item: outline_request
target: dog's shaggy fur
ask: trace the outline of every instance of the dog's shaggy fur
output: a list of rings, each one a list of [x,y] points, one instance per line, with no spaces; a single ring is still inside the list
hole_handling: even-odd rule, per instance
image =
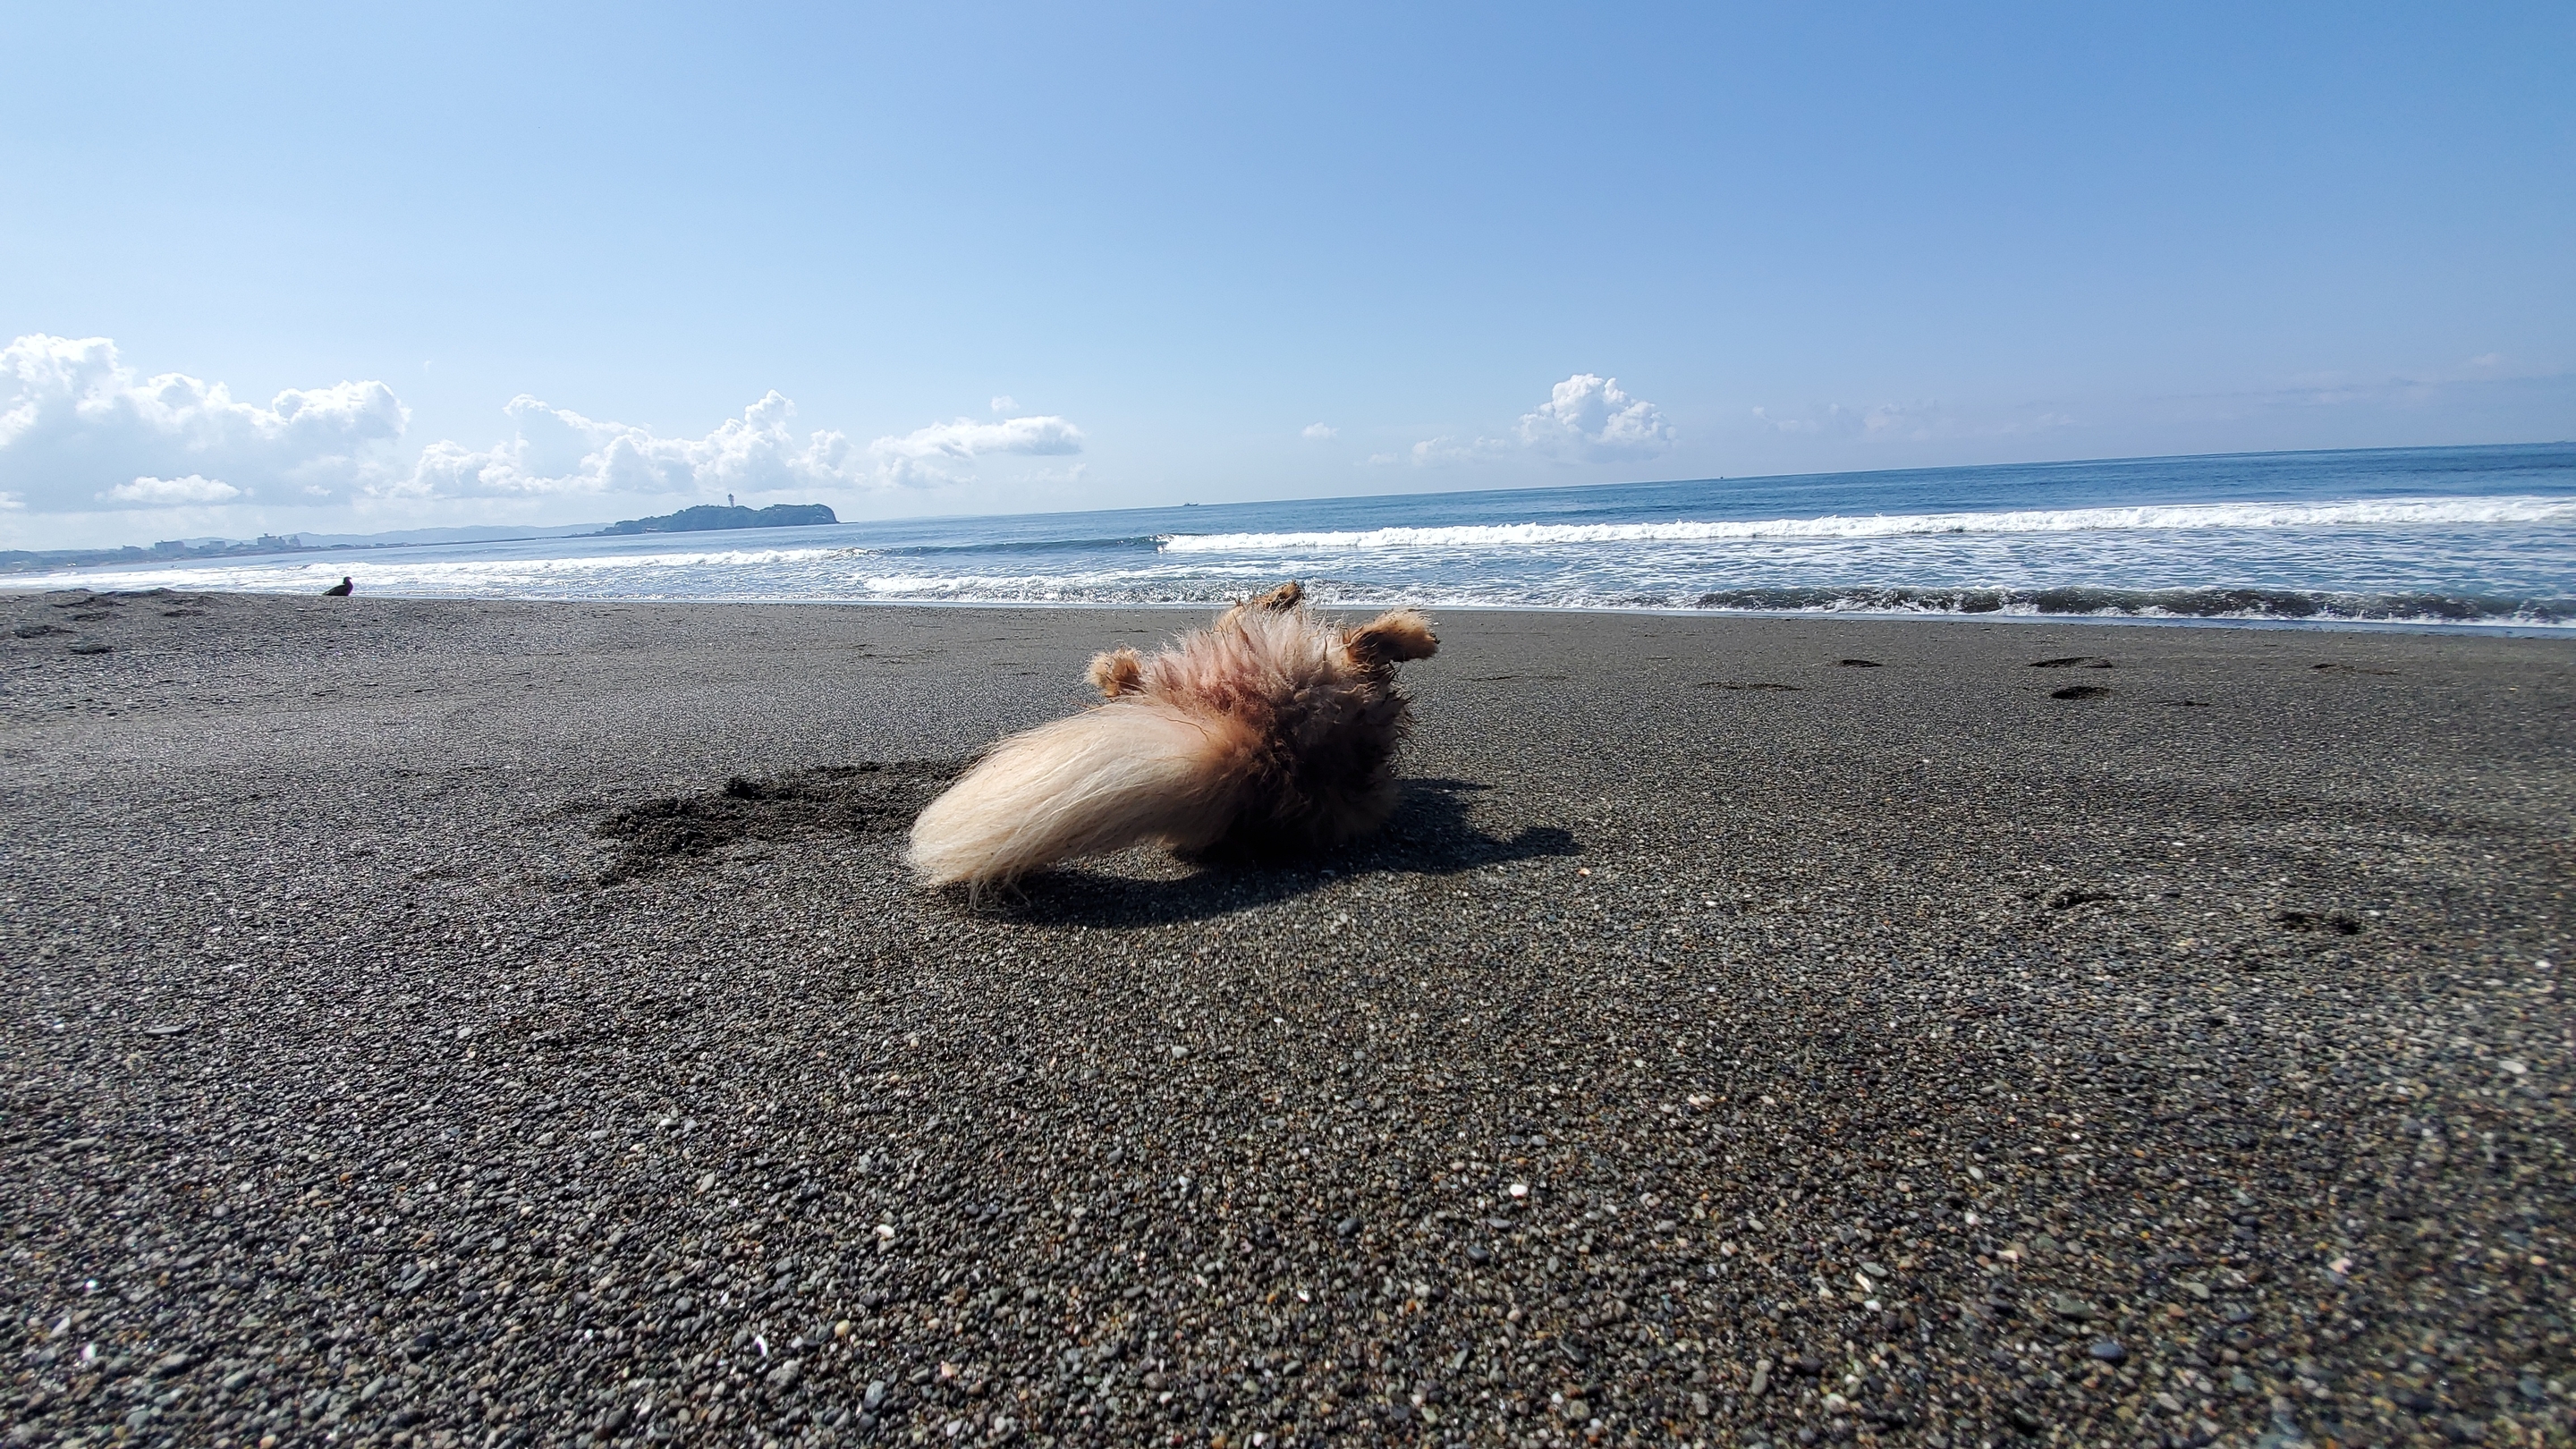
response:
[[[1433,655],[1438,643],[1420,614],[1399,609],[1358,628],[1339,629],[1306,609],[1301,586],[1291,583],[1226,610],[1211,627],[1186,634],[1149,658],[1125,648],[1096,656],[1089,673],[1105,704],[1003,740],[921,814],[912,829],[910,863],[925,883],[982,890],[1060,861],[1154,841],[1188,852],[1311,850],[1340,844],[1382,824],[1396,801],[1392,756],[1410,721],[1409,703],[1395,687],[1394,664]]]

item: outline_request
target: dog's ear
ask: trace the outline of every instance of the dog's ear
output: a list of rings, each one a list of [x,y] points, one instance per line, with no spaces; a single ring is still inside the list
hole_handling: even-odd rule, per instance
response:
[[[1123,694],[1136,692],[1141,687],[1141,660],[1134,648],[1122,647],[1095,656],[1090,663],[1088,671],[1089,682],[1106,698],[1114,699]]]
[[[1222,631],[1235,627],[1245,614],[1292,611],[1305,599],[1302,584],[1291,580],[1263,594],[1242,600],[1232,605],[1218,617],[1215,627]]]
[[[1303,601],[1304,591],[1301,583],[1291,580],[1266,593],[1245,601],[1242,607],[1248,612],[1284,612],[1295,608]]]
[[[1355,658],[1367,663],[1390,663],[1431,657],[1439,644],[1424,618],[1417,612],[1407,609],[1387,612],[1367,625],[1348,631],[1345,636],[1345,646]]]

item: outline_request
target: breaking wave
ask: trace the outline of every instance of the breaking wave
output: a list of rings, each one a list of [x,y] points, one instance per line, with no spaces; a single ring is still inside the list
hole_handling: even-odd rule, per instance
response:
[[[2576,522],[2576,498],[2533,496],[2475,497],[2259,503],[2173,504],[2033,510],[1712,521],[1576,524],[1525,523],[1439,527],[1390,527],[1371,530],[1167,535],[1157,541],[1169,553],[1231,553],[1422,549],[1492,550],[1567,545],[1789,539],[1861,539],[1933,534],[2020,534],[2183,529],[2266,530],[2351,526],[2390,527]]]
[[[2480,623],[2556,626],[2576,620],[2576,598],[2528,599],[2430,593],[2387,593],[2251,588],[2138,589],[2065,587],[2025,590],[1993,588],[1755,588],[1704,593],[1685,606],[1700,609],[1775,612],[2068,615],[2110,618],[2281,620],[2328,622]]]

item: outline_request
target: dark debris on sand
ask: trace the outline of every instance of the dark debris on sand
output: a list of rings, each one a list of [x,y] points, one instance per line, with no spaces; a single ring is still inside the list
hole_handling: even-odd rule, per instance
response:
[[[2074,711],[2027,687],[2029,660],[2102,644],[2084,627],[1482,615],[1443,622],[1401,810],[1385,835],[1325,861],[1204,868],[1140,853],[1051,874],[979,907],[904,882],[899,809],[941,769],[813,772],[813,762],[953,757],[1068,707],[1091,649],[1169,615],[423,603],[203,598],[190,619],[108,604],[108,655],[7,633],[0,941],[13,1007],[0,1021],[0,1291],[14,1338],[0,1434],[42,1445],[1066,1444],[2320,1445],[2567,1442],[2572,1427],[2568,832],[2576,673],[2555,641],[2190,630],[2122,633],[2122,693]],[[596,883],[647,836],[670,846],[649,873]],[[1708,678],[1800,680],[1798,692],[1692,688]],[[1832,667],[1855,648],[1906,664],[1874,674]],[[0,598],[12,626],[74,612]]]
[[[926,761],[817,767],[757,780],[734,776],[718,791],[664,797],[621,809],[592,829],[595,836],[624,842],[624,852],[601,873],[603,883],[617,883],[644,874],[674,857],[698,855],[749,840],[779,840],[801,832],[880,835],[907,831],[913,818],[963,767],[959,761]]]

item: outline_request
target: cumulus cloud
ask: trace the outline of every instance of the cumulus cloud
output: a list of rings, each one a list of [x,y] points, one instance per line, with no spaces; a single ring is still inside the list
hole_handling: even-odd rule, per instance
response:
[[[1013,396],[1005,394],[992,397],[989,404],[990,411],[996,414],[1007,414],[1019,411],[1019,405]]]
[[[435,498],[621,494],[644,495],[705,495],[851,487],[867,481],[866,460],[842,433],[823,429],[799,438],[790,428],[794,404],[774,390],[701,438],[663,438],[640,426],[600,420],[522,394],[505,409],[515,426],[514,438],[480,451],[445,441],[427,446],[410,475],[374,490],[383,496]]]
[[[927,426],[905,435],[877,438],[868,448],[882,476],[899,484],[921,486],[957,480],[980,457],[995,455],[1061,456],[1081,453],[1085,438],[1082,432],[1062,416],[1034,416],[987,422],[967,418]]]
[[[1615,380],[1580,372],[1553,386],[1549,400],[1521,416],[1509,437],[1481,437],[1466,441],[1446,434],[1416,442],[1404,456],[1420,468],[1495,461],[1535,455],[1561,461],[1590,463],[1640,460],[1661,454],[1673,445],[1676,432],[1656,405],[1625,393]],[[1370,456],[1370,465],[1398,461],[1398,455],[1382,453]]]
[[[795,404],[774,390],[702,438],[663,438],[640,426],[597,420],[523,394],[508,406],[516,436],[479,452],[445,441],[426,448],[411,476],[383,492],[423,497],[532,496],[555,494],[714,495],[853,488],[878,484],[925,486],[960,481],[979,457],[1001,454],[1061,455],[1081,452],[1083,433],[1062,417],[1022,417],[990,422],[963,418],[859,447],[839,431],[820,430],[800,435],[789,426]]]
[[[227,483],[192,474],[178,479],[166,479],[144,476],[111,489],[103,496],[111,502],[144,506],[173,506],[218,504],[234,501],[244,496],[243,490]]]
[[[507,404],[512,436],[483,449],[441,440],[410,456],[401,448],[409,412],[383,382],[363,381],[279,392],[266,406],[236,401],[224,384],[173,373],[144,377],[125,364],[109,338],[71,339],[39,334],[17,338],[0,355],[0,509],[48,512],[267,504],[610,495],[703,497],[947,483],[970,476],[976,459],[996,455],[1067,455],[1081,452],[1084,434],[1061,416],[960,419],[860,446],[839,431],[794,429],[794,403],[774,390],[702,437],[661,437],[645,427],[594,418],[524,394]],[[1016,411],[1014,399],[996,396],[995,412]]]
[[[1614,380],[1583,372],[1554,385],[1550,400],[1519,419],[1516,433],[1524,445],[1545,452],[1582,461],[1634,460],[1655,456],[1672,446],[1675,432],[1655,404],[1626,395]]]
[[[1338,428],[1322,422],[1315,422],[1304,427],[1301,431],[1302,438],[1317,441],[1326,441],[1338,438]]]
[[[280,392],[265,406],[233,399],[227,387],[174,372],[144,377],[125,364],[111,339],[22,335],[0,351],[0,386],[8,396],[0,415],[0,490],[44,512],[231,501],[254,496],[284,502],[338,494],[384,472],[408,423],[408,412],[383,382],[361,381]]]

